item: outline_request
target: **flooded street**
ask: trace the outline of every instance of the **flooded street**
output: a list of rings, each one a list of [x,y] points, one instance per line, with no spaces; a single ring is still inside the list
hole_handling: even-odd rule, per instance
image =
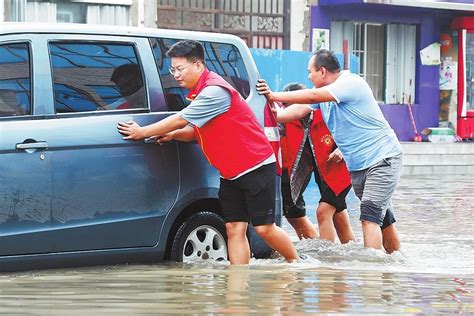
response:
[[[280,258],[264,260],[252,260],[250,266],[230,266],[224,263],[133,265],[51,270],[4,274],[0,274],[0,314],[7,314],[90,315],[183,314],[245,314],[249,313],[266,314],[323,313],[377,313],[406,314],[474,313],[474,176],[435,176],[429,177],[403,177],[394,198],[395,213],[402,243],[402,251],[391,255],[363,248],[361,241],[361,229],[359,221],[358,200],[352,195],[348,198],[349,211],[357,242],[343,245],[314,240],[299,241],[286,221],[283,226],[291,235],[300,253],[306,254],[305,259],[298,263],[287,264]],[[316,204],[319,199],[313,184],[305,193],[310,217],[314,221]]]

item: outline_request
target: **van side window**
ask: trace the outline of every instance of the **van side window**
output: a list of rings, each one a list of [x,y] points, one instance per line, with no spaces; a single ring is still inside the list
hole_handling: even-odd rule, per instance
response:
[[[56,113],[66,113],[96,111],[138,109],[147,109],[146,93],[144,87],[144,82],[141,68],[138,61],[134,47],[130,44],[116,44],[92,42],[85,43],[63,42],[56,42],[49,45],[51,57]]]
[[[30,61],[29,45],[25,43],[13,43],[9,44],[0,45],[0,117],[16,116],[21,115],[27,115],[31,114],[31,84]]]
[[[205,42],[201,42],[205,50],[205,63],[208,69],[219,74],[228,82],[246,99],[250,93],[250,86],[248,78],[248,74],[239,51],[234,45],[221,43]],[[166,56],[166,51],[179,40],[173,39],[150,39],[150,43],[152,47],[156,63],[160,76],[167,104],[170,111],[179,111],[185,107],[190,103],[186,99],[189,90],[180,87],[169,71],[171,64],[171,58]]]

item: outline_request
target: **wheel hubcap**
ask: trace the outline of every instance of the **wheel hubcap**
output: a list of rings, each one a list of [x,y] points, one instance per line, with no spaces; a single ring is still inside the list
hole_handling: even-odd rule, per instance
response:
[[[202,225],[193,230],[189,235],[186,240],[183,251],[183,262],[190,262],[198,260],[207,260],[209,259],[218,261],[227,260],[227,249],[225,240],[221,233],[213,227],[206,225]]]

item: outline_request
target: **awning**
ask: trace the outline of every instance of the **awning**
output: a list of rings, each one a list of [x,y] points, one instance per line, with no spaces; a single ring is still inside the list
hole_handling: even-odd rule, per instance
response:
[[[364,3],[403,6],[439,9],[453,10],[468,11],[474,11],[474,5],[473,0],[466,0],[448,1],[426,0],[411,1],[403,0],[363,0]]]

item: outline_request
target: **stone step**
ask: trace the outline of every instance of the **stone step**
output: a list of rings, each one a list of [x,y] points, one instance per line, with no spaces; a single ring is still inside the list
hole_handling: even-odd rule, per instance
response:
[[[404,142],[402,146],[404,152],[403,163],[404,164],[403,171],[403,175],[417,175],[440,174],[463,174],[474,175],[474,142],[452,143],[436,143],[424,142],[420,143],[410,142],[412,143]]]
[[[459,165],[474,165],[474,154],[427,154],[419,154],[404,154],[403,159],[404,165]]]
[[[474,142],[447,143],[440,143],[422,142],[418,143],[414,142],[403,142],[401,144],[405,155],[406,154],[442,154],[446,153],[467,154],[474,154]]]
[[[454,165],[442,166],[438,165],[422,166],[404,165],[402,171],[402,175],[474,175],[474,166],[471,165],[467,166],[452,166]],[[473,184],[474,182],[474,176],[473,178]]]

